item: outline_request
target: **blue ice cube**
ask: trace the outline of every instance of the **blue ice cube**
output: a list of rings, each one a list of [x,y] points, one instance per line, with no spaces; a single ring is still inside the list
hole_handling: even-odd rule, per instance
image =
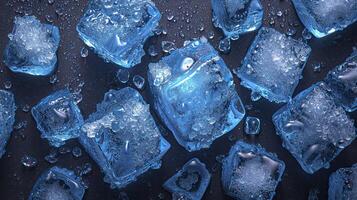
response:
[[[266,150],[258,145],[253,145],[240,141],[239,140],[231,149],[228,156],[223,160],[222,175],[222,183],[224,191],[230,196],[234,197],[235,199],[254,200],[271,200],[275,194],[275,190],[278,184],[281,180],[281,178],[285,169],[285,165],[283,161],[279,160],[275,154],[267,152]]]
[[[105,94],[104,99],[101,103],[97,105],[97,111],[91,115],[82,128],[83,133],[80,138],[80,141],[86,150],[97,163],[105,174],[104,180],[109,183],[113,187],[121,188],[134,181],[139,176],[151,168],[155,169],[160,168],[161,162],[160,160],[170,147],[170,145],[161,135],[159,130],[156,125],[154,120],[150,113],[149,106],[143,99],[139,92],[134,89],[128,87],[120,90],[111,90]]]
[[[11,133],[13,129],[13,125],[15,121],[15,114],[16,108],[15,104],[14,95],[10,92],[4,90],[0,90],[0,159],[5,152],[5,148],[8,140],[9,140]]]
[[[200,160],[196,158],[193,158],[185,164],[179,172],[178,172],[164,183],[163,187],[169,191],[176,196],[181,196],[182,199],[197,200],[201,200],[209,184],[211,176],[206,167],[204,163],[200,162]]]
[[[211,0],[212,7],[213,11],[213,22],[216,27],[221,28],[226,36],[233,39],[238,38],[241,34],[252,31],[256,30],[261,26],[263,17],[263,9],[260,0]]]
[[[188,43],[182,48],[175,50],[169,56],[165,57],[157,63],[149,63],[148,80],[154,100],[156,110],[165,123],[173,133],[179,144],[186,148],[189,151],[195,151],[204,148],[208,148],[213,141],[234,128],[240,122],[246,112],[236,91],[231,73],[222,59],[205,38],[201,38]]]
[[[150,0],[90,0],[89,5],[84,15],[77,26],[77,30],[81,39],[90,47],[94,48],[97,53],[105,59],[113,62],[123,67],[129,68],[141,62],[141,58],[145,53],[143,49],[143,45],[147,38],[152,35],[161,17],[160,12]]]
[[[83,118],[79,109],[76,103],[72,94],[66,89],[56,92],[41,100],[37,105],[32,108],[32,114],[37,124],[37,128],[41,133],[41,137],[47,139],[52,146],[58,147],[64,144],[66,140],[78,137],[79,135],[79,130],[83,123]]]
[[[351,167],[347,168],[341,168],[336,171],[336,172],[332,173],[329,179],[329,183],[328,198],[330,200],[352,200],[357,199],[357,164],[355,164]]]
[[[246,134],[251,135],[255,135],[259,134],[260,130],[260,119],[256,117],[252,117],[248,116],[245,121],[245,123],[244,130]]]
[[[357,21],[357,1],[353,0],[292,0],[295,7],[298,15],[302,22],[305,26],[315,37],[320,38],[335,32],[343,29]]]
[[[330,71],[325,80],[326,82],[332,90],[332,94],[337,100],[347,111],[352,112],[357,109],[357,52],[354,52],[344,63],[336,67],[334,70]]]
[[[48,75],[54,71],[57,61],[57,57],[56,53],[59,46],[60,39],[60,35],[58,27],[47,24],[42,24],[35,16],[25,16],[21,17],[15,17],[13,31],[8,35],[9,41],[4,51],[4,61],[11,71],[19,73],[22,73],[39,76],[43,76]]]
[[[331,161],[346,147],[356,138],[356,131],[353,120],[349,118],[343,108],[335,103],[334,98],[327,92],[330,90],[325,83],[320,82],[305,90],[296,96],[293,100],[276,112],[273,116],[273,122],[276,128],[277,133],[281,138],[283,142],[283,146],[292,154],[306,172],[311,174],[324,167],[328,168]]]
[[[242,65],[238,70],[238,77],[242,80],[241,84],[271,101],[278,102],[286,102],[290,100],[297,85],[302,76],[302,72],[311,50],[311,49],[308,45],[301,41],[295,40],[271,28],[262,27],[259,31],[246,56],[243,61]]]
[[[38,179],[33,187],[28,200],[82,200],[86,189],[81,179],[74,174],[74,172],[64,168],[53,167],[50,169],[45,171]]]

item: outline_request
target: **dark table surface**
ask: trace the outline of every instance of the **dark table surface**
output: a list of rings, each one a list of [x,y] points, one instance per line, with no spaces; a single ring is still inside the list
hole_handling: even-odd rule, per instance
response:
[[[84,45],[75,31],[75,27],[87,3],[87,0],[55,0],[55,4],[49,5],[47,0],[0,0],[0,54],[2,54],[8,39],[7,34],[12,30],[14,16],[26,14],[34,14],[44,22],[46,17],[54,19],[54,24],[60,27],[61,33],[61,45],[58,52],[59,62],[55,75],[59,81],[51,85],[49,77],[30,77],[11,73],[4,64],[0,62],[0,88],[4,89],[6,84],[12,83],[10,89],[15,95],[18,108],[16,115],[16,125],[27,124],[21,128],[13,131],[12,136],[7,146],[6,153],[0,161],[0,199],[9,200],[23,199],[27,198],[36,179],[45,170],[54,165],[47,162],[44,157],[53,150],[46,141],[42,139],[29,112],[22,111],[23,106],[28,105],[33,106],[42,98],[61,88],[68,87],[73,91],[81,92],[83,100],[78,104],[85,118],[94,111],[97,103],[101,101],[105,92],[112,88],[121,88],[127,86],[134,86],[131,80],[126,84],[119,83],[116,79],[115,74],[118,66],[106,63],[90,50],[88,58],[81,58],[80,50]],[[220,181],[221,166],[216,160],[216,156],[227,154],[231,146],[238,140],[243,140],[253,143],[259,143],[269,151],[274,152],[285,162],[287,167],[282,180],[278,187],[275,199],[290,200],[307,199],[310,190],[319,190],[319,199],[327,199],[328,181],[329,175],[338,168],[350,166],[357,162],[357,141],[348,146],[332,163],[330,169],[322,169],[312,175],[305,173],[288,151],[281,146],[281,140],[275,133],[274,127],[271,121],[271,116],[282,104],[275,104],[262,99],[257,102],[251,102],[249,91],[239,85],[239,80],[235,77],[238,93],[246,105],[253,105],[253,109],[247,111],[247,115],[256,116],[262,120],[262,133],[257,137],[251,138],[244,135],[241,122],[233,131],[216,140],[210,149],[189,153],[181,147],[152,110],[155,119],[165,130],[164,137],[171,143],[172,147],[163,159],[161,168],[157,170],[151,170],[139,177],[137,181],[120,190],[111,190],[107,184],[102,181],[103,176],[95,162],[83,151],[82,157],[76,158],[69,154],[60,155],[56,165],[72,169],[83,165],[88,162],[92,164],[93,170],[83,177],[88,186],[84,199],[92,200],[121,199],[171,199],[171,195],[161,187],[162,183],[174,174],[190,158],[197,157],[206,164],[212,175],[211,182],[205,194],[204,199],[231,199],[223,194]],[[211,42],[216,48],[222,36],[222,32],[212,26],[211,18],[212,14],[209,0],[154,0],[163,15],[160,26],[167,30],[167,35],[156,36],[148,40],[145,44],[145,49],[152,43],[159,49],[162,40],[176,41],[177,46],[181,46],[184,40],[203,35],[207,37],[213,31],[215,35]],[[304,78],[300,82],[294,94],[296,94],[324,77],[328,71],[346,59],[351,53],[353,48],[357,43],[357,23],[345,30],[322,39],[313,38],[308,43],[313,49],[303,74]],[[295,38],[300,38],[303,27],[297,17],[291,2],[287,0],[263,0],[264,12],[264,26],[271,26],[283,32],[287,32],[288,28],[296,30]],[[253,32],[242,36],[239,40],[232,42],[232,51],[227,55],[221,55],[231,70],[239,65],[254,37],[257,32]],[[143,57],[141,64],[130,69],[131,77],[137,73],[146,78],[147,64],[156,61],[164,54],[160,54],[154,58],[147,56]],[[25,155],[31,155],[38,159],[38,166],[32,169],[26,168],[21,164],[21,158]],[[146,101],[152,104],[147,85],[141,93]],[[69,148],[81,145],[75,140],[64,145]],[[318,73],[314,72],[313,66],[320,63],[323,69]],[[350,113],[351,118],[357,120],[357,112]],[[284,14],[281,18],[275,14],[281,10]],[[169,21],[166,17],[174,15],[174,20]],[[199,27],[204,25],[204,30],[200,32]],[[275,23],[271,25],[272,18]]]

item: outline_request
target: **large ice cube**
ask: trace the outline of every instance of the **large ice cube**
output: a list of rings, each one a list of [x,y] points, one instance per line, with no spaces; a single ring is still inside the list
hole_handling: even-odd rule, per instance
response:
[[[299,81],[302,77],[302,72],[308,57],[312,49],[308,45],[301,41],[295,40],[271,28],[262,27],[259,31],[246,56],[243,61],[242,65],[238,70],[238,77],[242,80],[241,84],[271,101],[278,102],[285,102],[290,99]]]
[[[83,133],[80,138],[80,141],[86,150],[105,173],[105,181],[111,184],[111,186],[121,188],[133,181],[139,176],[151,168],[159,168],[161,164],[161,158],[171,146],[161,135],[149,110],[149,106],[137,91],[131,88],[125,88],[120,90],[111,90],[105,94],[104,99],[101,103],[97,105],[97,111],[91,115],[82,128]]]
[[[33,187],[28,200],[82,200],[86,189],[81,179],[75,175],[73,171],[68,170],[64,168],[52,167],[52,168],[44,172],[38,179]]]
[[[164,183],[163,187],[172,193],[173,193],[173,196],[180,196],[180,198],[185,199],[196,200],[200,200],[203,196],[207,188],[210,181],[211,176],[207,169],[204,163],[200,162],[197,158],[193,158],[185,164],[179,172],[178,172]]]
[[[52,146],[58,147],[64,144],[66,140],[78,137],[79,135],[79,130],[83,123],[83,118],[79,109],[75,102],[73,95],[66,89],[56,92],[41,100],[37,105],[32,108],[32,114],[37,124],[37,127],[41,133],[41,137],[47,139]]]
[[[329,183],[328,198],[330,200],[352,200],[357,199],[357,164],[355,164],[351,167],[347,168],[341,168],[336,171],[336,172],[332,173],[329,179]]]
[[[212,7],[213,11],[213,22],[216,27],[221,28],[226,36],[234,39],[239,37],[239,35],[248,32],[253,31],[257,29],[261,26],[263,17],[263,9],[260,0],[211,0]]]
[[[355,52],[348,58],[347,58],[345,62],[339,66],[337,66],[334,70],[330,71],[325,80],[326,82],[332,90],[331,93],[336,99],[347,111],[352,112],[357,109],[357,52]]]
[[[56,53],[59,46],[60,38],[59,29],[55,26],[47,24],[41,24],[41,22],[33,16],[25,16],[21,17],[15,17],[13,31],[8,35],[9,41],[7,46],[4,51],[4,63],[14,72],[23,73],[33,75],[39,75],[41,76],[48,75],[53,72],[57,62],[57,57]]]
[[[335,32],[336,31],[342,30],[356,21],[357,21],[357,0],[292,0],[295,7],[298,15],[302,22],[309,31],[316,37],[320,38]]]
[[[296,96],[293,100],[276,112],[273,116],[273,121],[275,125],[277,133],[283,141],[283,146],[289,150],[305,171],[311,174],[324,167],[329,167],[329,163],[346,147],[356,138],[356,131],[353,120],[349,118],[343,108],[335,103],[334,99],[328,92],[329,89],[325,83],[320,82],[305,90]]]
[[[173,133],[179,144],[183,146],[189,151],[194,151],[203,148],[208,148],[213,141],[217,138],[231,130],[239,123],[245,114],[245,110],[237,93],[235,87],[231,73],[222,59],[205,38],[203,38],[192,41],[184,47],[174,51],[169,56],[165,57],[157,63],[149,63],[148,80],[154,100],[155,107],[162,119]]]
[[[13,125],[15,121],[15,114],[16,108],[15,104],[14,95],[10,92],[4,90],[0,90],[0,159],[5,152],[5,148],[8,140],[9,140],[11,133],[13,129]]]
[[[88,8],[77,26],[77,30],[81,39],[89,46],[94,48],[97,53],[105,59],[109,60],[123,67],[129,68],[141,62],[141,57],[145,54],[143,49],[143,45],[147,38],[152,35],[153,31],[156,27],[161,17],[160,12],[150,0],[90,0]]]
[[[252,200],[269,200],[273,198],[277,186],[280,181],[285,168],[284,162],[278,159],[276,155],[268,152],[260,146],[248,144],[244,142],[238,141],[231,149],[228,156],[223,160],[222,175],[222,184],[224,189],[227,194],[237,199]]]

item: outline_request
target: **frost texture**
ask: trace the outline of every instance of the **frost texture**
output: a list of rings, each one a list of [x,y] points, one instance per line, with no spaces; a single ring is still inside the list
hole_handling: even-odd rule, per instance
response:
[[[284,162],[280,161],[275,154],[266,152],[266,150],[259,146],[249,144],[239,141],[231,149],[228,156],[223,160],[222,175],[222,184],[226,193],[236,199],[253,200],[271,200],[275,194],[275,189],[280,181],[285,168]]]
[[[15,114],[16,108],[15,104],[14,95],[10,92],[4,90],[0,90],[0,158],[2,157],[5,152],[5,148],[10,136],[13,129],[13,125],[15,121]]]
[[[178,142],[189,151],[195,151],[204,148],[208,148],[214,140],[231,130],[240,122],[246,112],[236,91],[232,76],[229,70],[222,59],[204,37],[200,39],[192,41],[182,48],[174,51],[169,56],[165,57],[157,63],[149,63],[148,80],[154,100],[156,110],[165,123],[173,133]]]
[[[34,186],[28,199],[29,200],[82,200],[86,189],[81,179],[74,174],[74,172],[66,169],[57,167],[54,167],[44,172],[40,177],[39,177]]]
[[[22,17],[15,17],[13,32],[8,35],[9,41],[4,53],[4,63],[14,72],[22,73],[41,76],[48,75],[53,72],[57,62],[57,57],[56,53],[59,46],[60,39],[60,35],[58,27],[47,24],[41,24],[41,22],[33,16],[26,16]]]
[[[329,94],[329,90],[325,83],[317,83],[299,94],[290,102],[273,115],[273,121],[275,125],[277,133],[283,141],[283,145],[295,158],[306,172],[311,174],[324,167],[328,168],[331,161],[346,147],[356,138],[356,131],[353,120],[349,119],[342,107],[336,104],[333,97]]]
[[[302,72],[311,50],[309,46],[303,42],[295,40],[271,28],[261,28],[253,43],[249,49],[242,66],[238,70],[238,77],[242,80],[241,84],[271,101],[278,102],[286,102],[290,100],[295,89],[299,81],[302,77]]]
[[[215,26],[222,29],[227,37],[234,39],[239,37],[239,35],[244,33],[249,32],[256,30],[261,27],[263,16],[263,9],[260,0],[211,0],[212,7],[213,11],[213,22]]]
[[[83,123],[83,118],[79,109],[75,102],[73,95],[66,89],[56,92],[41,100],[37,105],[32,108],[32,114],[37,124],[37,128],[41,131],[41,137],[47,139],[52,146],[58,147],[64,144],[66,140],[78,137],[79,135],[79,130]]]
[[[163,187],[172,193],[175,198],[184,200],[183,199],[197,200],[201,200],[207,188],[210,181],[211,176],[206,168],[205,164],[201,162],[196,158],[193,158],[184,165],[182,169],[164,183]],[[176,197],[180,196],[180,198]]]
[[[357,52],[355,52],[348,58],[347,58],[345,62],[339,66],[337,66],[334,70],[330,71],[325,80],[328,85],[332,89],[331,94],[337,99],[338,103],[342,105],[347,111],[352,112],[357,109]]]
[[[77,30],[81,39],[89,46],[94,48],[97,53],[105,59],[109,60],[123,67],[129,68],[141,62],[141,58],[145,53],[143,49],[143,45],[147,38],[152,35],[161,17],[160,12],[150,0],[90,0],[89,5],[84,15],[77,26]]]
[[[357,199],[357,164],[354,164],[352,167],[348,168],[341,168],[336,171],[336,172],[332,173],[329,179],[329,181],[328,200],[352,200]]]
[[[292,0],[295,7],[298,15],[302,22],[305,26],[315,37],[320,38],[335,32],[343,29],[357,21],[357,1],[353,0]]]
[[[80,141],[86,150],[97,163],[105,174],[105,181],[111,184],[112,187],[120,188],[124,187],[146,171],[151,168],[159,168],[161,164],[160,160],[170,147],[170,145],[161,135],[150,113],[148,105],[137,91],[131,88],[126,88],[119,90],[111,90],[105,94],[104,99],[101,103],[97,105],[97,111],[90,116],[83,126]]]

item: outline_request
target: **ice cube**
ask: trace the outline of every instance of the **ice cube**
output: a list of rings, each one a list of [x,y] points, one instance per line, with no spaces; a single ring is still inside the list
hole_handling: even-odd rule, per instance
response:
[[[315,37],[320,38],[335,32],[343,29],[357,21],[357,1],[353,0],[292,0],[295,7],[298,15],[302,22],[305,26]]]
[[[81,179],[74,174],[74,172],[64,168],[52,167],[52,168],[44,172],[38,179],[33,187],[33,188],[28,199],[31,200],[82,200],[85,192],[85,187]]]
[[[228,156],[223,160],[222,175],[222,184],[226,194],[235,198],[236,199],[267,200],[271,200],[275,194],[275,190],[280,180],[285,169],[285,165],[283,161],[279,160],[275,154],[267,152],[266,150],[258,145],[253,145],[240,141],[239,140],[231,149]]]
[[[332,173],[329,179],[329,183],[328,198],[330,200],[350,200],[357,199],[357,164],[355,164],[351,167],[347,168],[341,168],[336,171],[336,172]]]
[[[326,82],[332,90],[331,94],[337,99],[338,103],[340,103],[347,111],[352,112],[357,109],[357,52],[355,52],[348,58],[347,58],[345,62],[339,66],[337,66],[334,70],[330,71],[325,80]]]
[[[123,67],[129,68],[141,62],[141,58],[145,53],[143,49],[143,45],[147,38],[153,34],[153,30],[156,28],[161,17],[160,12],[150,0],[90,0],[89,5],[84,15],[77,26],[77,30],[81,39],[90,47],[94,48],[97,53],[105,59],[113,62]]]
[[[263,17],[263,8],[259,0],[211,0],[212,7],[213,11],[213,22],[216,27],[221,28],[226,36],[233,39],[237,38],[244,33],[253,31],[257,29],[261,26]]]
[[[9,41],[4,51],[4,61],[11,71],[19,73],[22,73],[39,76],[43,76],[48,75],[54,71],[57,61],[57,57],[56,53],[59,46],[60,39],[60,35],[58,27],[47,24],[43,24],[34,16],[25,16],[21,17],[15,17],[13,31],[8,35]]]
[[[283,142],[283,146],[292,154],[306,172],[311,174],[324,167],[328,168],[331,161],[346,147],[356,138],[356,131],[353,120],[349,118],[343,108],[335,103],[334,98],[328,93],[329,89],[325,83],[320,82],[305,90],[296,96],[293,100],[276,112],[273,116],[273,122],[276,128],[277,133],[281,138]]]
[[[173,133],[179,144],[186,148],[189,151],[195,151],[204,148],[208,148],[213,141],[234,128],[241,120],[245,113],[244,107],[236,91],[231,73],[222,59],[204,37],[190,42],[183,47],[172,52],[169,56],[165,57],[157,63],[149,63],[148,80],[156,109],[162,119]]]
[[[151,168],[159,168],[161,164],[161,159],[171,146],[161,135],[149,110],[149,105],[144,101],[139,92],[134,89],[128,87],[120,90],[111,90],[105,94],[104,99],[101,103],[97,105],[97,111],[90,116],[83,126],[80,141],[86,150],[97,163],[105,174],[104,180],[109,183],[113,187],[121,188],[133,181],[139,176]]]
[[[63,89],[65,90],[60,90],[48,96],[40,101],[37,105],[32,108],[32,115],[36,121],[38,130],[41,132],[41,137],[47,139],[52,146],[58,147],[64,144],[66,140],[78,137],[79,135],[79,130],[83,123],[83,118],[79,109],[75,102],[74,97],[67,89]]]
[[[251,135],[255,135],[259,134],[260,130],[260,119],[256,117],[252,117],[248,116],[245,121],[245,123],[244,130],[246,134]]]
[[[279,103],[288,101],[291,97],[299,81],[302,77],[302,72],[308,57],[312,49],[308,45],[301,41],[295,40],[271,28],[261,28],[253,43],[249,49],[241,67],[237,71],[237,75],[242,80],[241,84],[271,101]]]
[[[15,104],[14,95],[10,92],[4,90],[0,90],[0,159],[5,152],[5,148],[8,140],[9,140],[13,127],[15,120],[15,114],[16,108]]]
[[[211,176],[206,167],[204,163],[200,162],[200,160],[196,158],[193,158],[185,164],[179,172],[178,172],[164,183],[163,187],[169,191],[175,196],[180,196],[180,198],[175,198],[178,199],[201,200],[207,188],[210,181]]]

